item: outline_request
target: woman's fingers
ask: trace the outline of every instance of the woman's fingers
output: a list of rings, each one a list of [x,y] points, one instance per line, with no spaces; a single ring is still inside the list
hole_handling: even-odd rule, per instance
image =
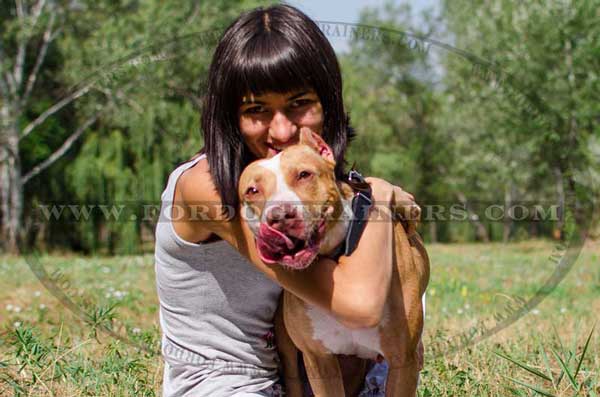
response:
[[[407,233],[409,236],[416,232],[416,229],[421,217],[421,209],[416,203],[413,195],[405,191],[401,187],[394,186],[394,199],[392,203],[392,207],[394,211],[401,219],[405,221],[405,225]]]
[[[366,177],[365,180],[371,185],[372,193],[374,200],[377,204],[380,204],[392,206],[393,197],[394,193],[394,186],[388,182],[382,179],[373,177]]]
[[[414,195],[408,192],[404,191],[401,187],[393,185],[383,179],[371,177],[367,177],[366,181],[370,183],[372,188],[374,200],[378,205],[389,205],[396,215],[406,222],[408,236],[415,232],[421,216],[421,210],[415,201]]]
[[[407,220],[411,220],[415,218],[420,219],[420,207],[415,203],[414,195],[410,193],[405,191],[400,187],[394,185],[394,199],[392,205],[396,211],[398,211],[404,215],[405,215]]]

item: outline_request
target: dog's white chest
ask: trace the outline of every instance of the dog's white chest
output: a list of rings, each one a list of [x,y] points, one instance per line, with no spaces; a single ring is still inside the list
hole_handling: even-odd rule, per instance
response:
[[[317,307],[311,305],[307,305],[307,314],[312,323],[313,333],[313,339],[318,340],[333,354],[340,354],[355,355],[363,358],[372,359],[376,359],[378,354],[383,355],[379,331],[379,326],[373,328],[357,329],[348,329],[340,323],[332,316]]]

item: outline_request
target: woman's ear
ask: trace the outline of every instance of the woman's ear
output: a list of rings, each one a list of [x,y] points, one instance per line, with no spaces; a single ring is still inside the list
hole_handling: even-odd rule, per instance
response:
[[[314,132],[308,127],[302,127],[300,131],[300,144],[306,145],[310,147],[314,150],[323,158],[330,163],[334,165],[336,164],[334,156],[332,151],[328,144],[326,143],[320,135]]]

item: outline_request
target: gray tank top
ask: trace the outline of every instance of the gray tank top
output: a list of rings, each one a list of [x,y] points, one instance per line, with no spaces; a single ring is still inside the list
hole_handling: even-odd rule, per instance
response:
[[[155,258],[156,283],[160,307],[159,315],[162,332],[162,353],[165,363],[163,386],[163,396],[230,396],[263,390],[278,380],[277,367],[278,359],[273,337],[273,318],[282,288],[258,270],[225,241],[201,244],[196,244],[185,241],[175,233],[171,219],[171,212],[176,183],[181,174],[205,156],[201,156],[176,168],[169,177],[167,185],[161,197],[161,211],[156,229]]]

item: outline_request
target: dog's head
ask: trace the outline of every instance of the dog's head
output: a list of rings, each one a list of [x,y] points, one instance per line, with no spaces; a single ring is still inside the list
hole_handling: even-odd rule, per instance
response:
[[[295,269],[304,269],[312,263],[319,252],[324,253],[334,248],[343,236],[346,224],[337,221],[342,218],[343,206],[343,198],[337,185],[334,172],[335,162],[332,150],[319,135],[312,133],[306,129],[301,130],[299,143],[288,147],[270,159],[257,160],[246,167],[240,178],[238,190],[241,203],[242,217],[248,224],[255,235],[258,252],[265,263],[272,264],[277,263]]]

